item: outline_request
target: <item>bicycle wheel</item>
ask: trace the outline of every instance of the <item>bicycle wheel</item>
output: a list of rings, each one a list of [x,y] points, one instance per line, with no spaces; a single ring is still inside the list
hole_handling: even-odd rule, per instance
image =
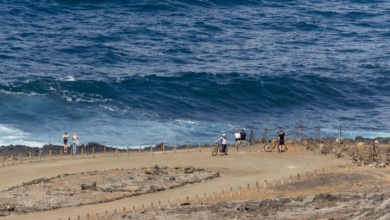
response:
[[[218,147],[214,147],[212,151],[212,156],[216,156],[218,153]]]
[[[264,145],[264,151],[268,152],[272,152],[273,148],[272,144],[268,143]]]

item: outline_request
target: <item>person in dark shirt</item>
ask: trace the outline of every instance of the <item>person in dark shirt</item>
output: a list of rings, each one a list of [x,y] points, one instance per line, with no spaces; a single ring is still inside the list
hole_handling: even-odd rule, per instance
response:
[[[285,150],[284,137],[287,136],[287,133],[281,130],[279,130],[278,134],[277,134],[279,138],[279,142],[278,149],[279,153],[284,152]]]
[[[246,136],[245,129],[242,129],[240,133],[241,139],[242,140],[246,140]]]
[[[67,153],[68,143],[67,145],[68,141],[68,138],[69,136],[67,132],[64,132],[64,136],[63,134],[62,139],[64,146],[64,153]]]

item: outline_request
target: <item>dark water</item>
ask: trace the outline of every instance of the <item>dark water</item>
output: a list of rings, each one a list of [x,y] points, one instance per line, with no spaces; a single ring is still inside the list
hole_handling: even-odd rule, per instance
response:
[[[390,131],[390,49],[390,2],[386,1],[192,1],[105,1],[101,0],[69,1],[0,1],[0,145],[17,144],[40,146],[48,143],[60,144],[63,131],[79,133],[81,143],[96,142],[111,146],[129,147],[147,146],[163,142],[169,145],[210,143],[225,132],[232,141],[235,129],[253,130],[256,138],[261,138],[264,128],[268,128],[268,138],[274,137],[278,129],[284,129],[290,138],[301,138],[299,123],[303,124],[303,135],[317,138],[319,126],[322,136],[337,137],[341,125],[343,137],[390,137]]]

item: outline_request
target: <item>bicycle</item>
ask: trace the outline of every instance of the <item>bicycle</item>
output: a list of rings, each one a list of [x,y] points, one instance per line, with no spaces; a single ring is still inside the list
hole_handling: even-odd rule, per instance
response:
[[[213,149],[212,152],[212,156],[215,156],[219,153],[217,152],[222,152],[222,144],[216,143],[214,144],[216,144]],[[227,155],[228,149],[228,148],[226,145],[225,151],[225,155]]]
[[[263,146],[264,151],[267,152],[272,152],[275,148],[277,149],[279,145],[279,142],[277,138],[273,138],[275,139],[272,139]],[[285,145],[284,147],[284,151],[287,151],[287,147]]]

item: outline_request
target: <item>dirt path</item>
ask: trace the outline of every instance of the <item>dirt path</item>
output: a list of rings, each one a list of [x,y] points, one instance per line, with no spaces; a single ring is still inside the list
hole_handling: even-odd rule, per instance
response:
[[[331,155],[318,155],[300,148],[284,153],[270,153],[249,151],[243,147],[240,152],[230,149],[229,155],[212,157],[209,149],[203,149],[201,153],[196,149],[176,151],[177,153],[170,152],[165,154],[161,152],[145,153],[141,156],[134,152],[129,156],[123,154],[118,157],[112,156],[104,158],[101,154],[95,158],[78,158],[46,161],[18,164],[0,169],[0,190],[5,190],[11,187],[39,178],[48,178],[67,173],[76,173],[99,170],[140,168],[151,167],[155,165],[173,167],[192,166],[220,172],[220,178],[188,186],[130,198],[99,204],[60,209],[34,213],[18,216],[9,216],[4,219],[29,219],[33,220],[52,219],[77,219],[77,215],[85,220],[88,213],[94,218],[98,212],[102,216],[107,209],[110,213],[116,209],[122,211],[124,206],[129,211],[134,206],[139,210],[144,203],[147,208],[152,202],[157,206],[159,200],[162,206],[168,206],[168,198],[173,205],[179,199],[183,202],[186,197],[193,198],[197,196],[201,197],[206,193],[209,197],[214,193],[220,193],[223,189],[226,193],[232,188],[236,191],[240,186],[244,188],[249,184],[253,186],[256,182],[263,183],[265,179],[269,182],[275,180],[286,179],[291,175],[296,176],[299,172],[302,176],[307,172],[311,172],[325,168],[336,167],[347,163],[346,159],[338,159]]]

